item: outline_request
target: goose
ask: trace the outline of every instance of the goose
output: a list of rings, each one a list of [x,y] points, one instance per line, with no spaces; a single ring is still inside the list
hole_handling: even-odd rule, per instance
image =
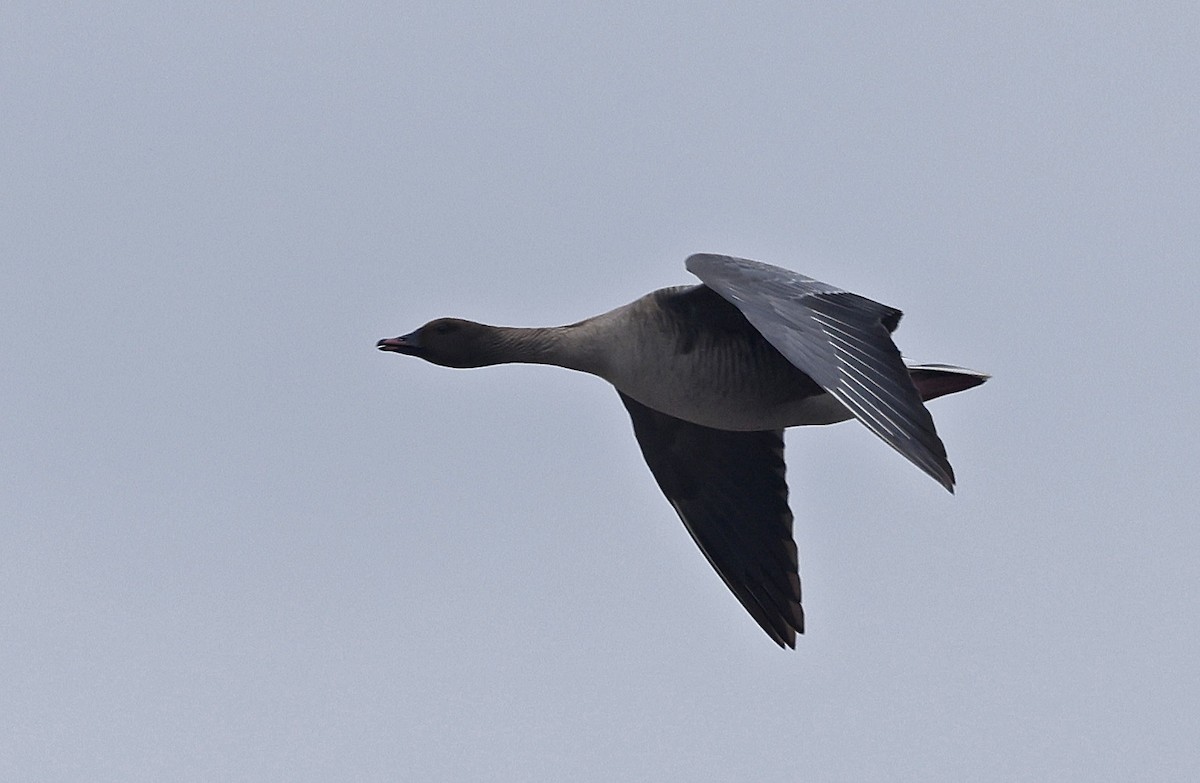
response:
[[[988,374],[947,364],[916,364],[904,360],[891,338],[903,312],[792,271],[743,258],[697,253],[686,260],[686,267],[702,284],[658,289],[614,310],[565,326],[542,328],[497,327],[455,318],[438,318],[405,335],[378,341],[377,348],[453,368],[473,368],[505,363],[549,364],[591,374],[612,383],[631,418],[634,434],[653,477],[706,558],[753,619],[779,647],[795,648],[795,634],[805,632],[798,563],[785,471],[783,430],[787,427],[836,423],[854,418],[952,493],[956,477],[924,401],[981,385]]]

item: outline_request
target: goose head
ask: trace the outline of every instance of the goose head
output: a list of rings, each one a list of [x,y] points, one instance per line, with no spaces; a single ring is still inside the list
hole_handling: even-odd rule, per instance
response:
[[[438,365],[455,368],[474,368],[498,363],[503,359],[497,355],[496,328],[467,320],[452,318],[439,318],[428,323],[408,334],[378,341],[377,346],[379,350],[415,356]]]

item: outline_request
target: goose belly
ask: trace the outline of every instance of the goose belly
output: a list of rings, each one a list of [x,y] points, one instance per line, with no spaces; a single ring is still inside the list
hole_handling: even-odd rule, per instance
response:
[[[715,361],[710,353],[702,367],[690,360],[695,354],[663,358],[661,353],[657,359],[630,363],[616,370],[608,380],[622,392],[651,408],[674,417],[712,428],[739,431],[774,430],[794,426],[828,424],[851,419],[849,411],[808,377],[781,357],[758,362],[734,361]]]

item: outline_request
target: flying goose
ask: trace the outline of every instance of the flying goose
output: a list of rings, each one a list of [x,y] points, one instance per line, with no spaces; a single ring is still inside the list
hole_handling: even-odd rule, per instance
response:
[[[785,269],[737,257],[696,253],[685,265],[704,284],[660,289],[612,311],[566,326],[542,328],[497,327],[454,318],[435,319],[407,335],[378,341],[377,349],[418,357],[445,367],[470,368],[505,363],[551,364],[596,375],[613,385],[631,416],[634,432],[652,474],[702,552],[751,616],[778,645],[793,648],[804,623],[792,514],[787,503],[783,431],[785,427],[832,423],[854,418],[952,493],[955,478],[924,401],[977,386],[990,377],[984,373],[945,364],[906,363],[891,339],[902,311]]]

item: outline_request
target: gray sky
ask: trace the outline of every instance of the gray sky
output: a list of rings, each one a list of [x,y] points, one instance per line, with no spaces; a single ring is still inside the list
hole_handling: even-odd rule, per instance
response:
[[[1197,432],[1200,157],[1200,13],[1194,4],[868,4],[802,11],[787,4],[427,4],[48,4],[15,2],[0,8],[0,326],[5,334],[0,382],[0,779],[48,781],[385,780],[1191,780],[1200,775]],[[736,254],[786,266],[906,310],[897,340],[908,356],[989,370],[989,385],[930,405],[960,480],[952,497],[856,424],[790,431],[787,448],[809,628],[793,654],[775,648],[711,571],[649,476],[616,393],[596,379],[540,366],[453,371],[374,351],[373,343],[445,314],[516,326],[566,323],[612,308],[656,287],[691,282],[681,262],[696,251]]]

